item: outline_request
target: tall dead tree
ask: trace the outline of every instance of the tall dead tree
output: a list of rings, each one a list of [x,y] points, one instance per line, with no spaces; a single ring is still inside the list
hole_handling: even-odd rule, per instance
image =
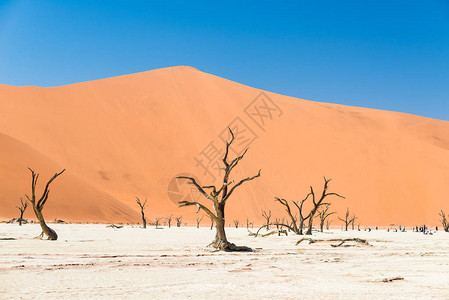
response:
[[[448,221],[446,217],[446,215],[442,209],[440,212],[440,213],[441,220],[439,221],[443,224],[442,225],[445,232],[449,232],[449,225]]]
[[[347,208],[344,219],[339,217],[338,217],[344,224],[345,231],[348,231],[348,227],[354,222],[356,218],[354,214],[353,217],[350,217],[350,213],[349,208]]]
[[[181,227],[183,217],[181,215],[180,217],[176,217],[175,219],[176,221],[176,225],[177,227]]]
[[[265,220],[266,229],[269,230],[270,228],[269,229],[270,223],[270,219],[272,215],[270,209],[268,213],[264,210],[263,212],[262,210],[262,216],[265,218],[266,222]]]
[[[147,199],[142,203],[138,197],[136,197],[136,201],[139,206],[141,210],[141,215],[143,224],[143,228],[146,228],[146,220],[145,216],[144,211],[147,201]]]
[[[336,196],[342,198],[346,198],[336,193],[327,193],[328,186],[329,182],[333,179],[326,179],[326,177],[324,177],[324,185],[322,193],[319,199],[317,200],[313,189],[311,185],[310,188],[310,193],[307,195],[306,200],[308,196],[312,196],[313,207],[310,213],[308,228],[306,234],[311,236],[312,232],[313,220],[318,209],[321,205],[330,204],[328,203],[323,202],[326,197],[331,196]]]
[[[197,216],[196,219],[197,228],[201,227],[200,226],[200,224],[204,216],[201,216],[201,218]]]
[[[36,187],[39,176],[40,175],[36,173],[30,168],[31,175],[32,179],[31,188],[31,196],[25,195],[30,203],[31,203],[36,216],[40,224],[42,231],[39,237],[42,238],[45,234],[48,238],[48,240],[57,240],[58,236],[54,230],[49,227],[45,222],[42,212],[43,208],[47,201],[49,196],[50,190],[49,188],[52,182],[66,170],[64,168],[60,173],[55,173],[47,183],[41,196],[38,201],[36,195]]]
[[[28,202],[27,200],[23,201],[22,197],[20,197],[21,205],[22,206],[17,206],[17,207],[20,211],[20,216],[18,220],[19,222],[19,226],[22,226],[22,223],[24,219],[23,218],[24,213],[26,209],[28,206]]]
[[[327,205],[323,205],[318,212],[318,215],[320,219],[320,231],[323,232],[325,222],[327,218],[331,215],[337,213],[335,212],[329,212],[329,210],[330,204],[325,204]]]
[[[205,186],[200,186],[193,177],[181,176],[176,178],[182,178],[187,180],[196,187],[203,196],[210,201],[213,207],[213,211],[204,205],[198,202],[184,201],[179,201],[179,207],[188,206],[198,206],[198,211],[201,209],[215,221],[216,225],[216,235],[214,241],[209,245],[215,248],[222,250],[233,251],[250,251],[251,249],[247,247],[239,247],[232,243],[228,242],[225,231],[225,206],[228,200],[235,190],[244,183],[252,180],[260,176],[261,169],[255,176],[245,178],[234,184],[234,181],[229,178],[232,171],[244,157],[248,150],[248,148],[239,156],[230,161],[228,159],[229,149],[235,139],[234,134],[230,128],[228,128],[231,136],[230,142],[226,141],[226,147],[224,156],[222,160],[224,167],[224,174],[221,186],[217,188],[213,185]],[[210,190],[209,194],[204,190]]]

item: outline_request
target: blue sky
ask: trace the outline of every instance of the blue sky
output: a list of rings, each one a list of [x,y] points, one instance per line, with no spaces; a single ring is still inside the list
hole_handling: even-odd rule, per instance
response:
[[[209,73],[265,90],[311,100],[406,112],[449,121],[449,0],[405,1],[385,0],[323,1],[186,1],[16,0],[0,0],[0,83],[14,85],[54,86],[109,77],[177,65],[189,65]]]

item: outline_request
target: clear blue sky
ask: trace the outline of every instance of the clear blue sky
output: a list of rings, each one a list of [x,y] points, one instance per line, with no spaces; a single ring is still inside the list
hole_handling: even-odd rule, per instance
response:
[[[22,0],[0,0],[0,83],[14,85],[54,86],[126,74],[175,65],[190,65],[206,72],[269,91],[312,100],[406,112],[440,119],[449,120],[449,0],[402,1],[388,0],[231,1],[178,1]]]

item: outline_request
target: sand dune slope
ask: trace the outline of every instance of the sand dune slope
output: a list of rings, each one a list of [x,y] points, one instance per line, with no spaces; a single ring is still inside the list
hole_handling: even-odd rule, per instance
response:
[[[81,205],[75,211],[62,209],[71,203],[69,184],[55,186],[55,198],[47,213],[52,215],[51,208],[60,218],[100,220],[113,216],[117,222],[138,218],[134,197],[148,197],[150,204],[148,216],[184,215],[188,221],[196,217],[194,208],[177,209],[175,202],[182,197],[196,198],[197,194],[172,179],[179,174],[194,174],[203,184],[218,183],[221,172],[217,164],[222,154],[227,125],[238,132],[233,155],[239,154],[246,146],[251,147],[246,157],[235,170],[234,176],[236,180],[255,174],[262,168],[262,177],[239,189],[229,202],[227,215],[230,224],[233,219],[261,222],[260,209],[272,209],[274,218],[282,216],[282,209],[274,204],[274,195],[290,199],[302,199],[312,184],[320,194],[323,175],[334,178],[329,189],[345,196],[344,200],[334,199],[334,209],[341,215],[348,206],[358,214],[360,223],[373,225],[437,223],[439,208],[449,209],[446,197],[449,193],[449,123],[406,114],[314,102],[265,92],[199,71],[190,67],[175,67],[52,88],[0,86],[0,132],[22,142],[51,160],[42,172],[63,168],[86,189]],[[2,147],[0,177],[9,181],[0,180],[0,217],[12,217],[13,195],[19,195],[29,182],[25,167],[31,153],[24,151],[12,158]],[[92,202],[101,207],[108,205],[114,213],[91,208]],[[8,176],[13,171],[16,177]]]

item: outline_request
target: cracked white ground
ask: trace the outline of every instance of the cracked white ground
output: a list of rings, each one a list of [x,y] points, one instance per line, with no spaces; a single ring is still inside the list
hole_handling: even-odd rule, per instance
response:
[[[238,245],[245,245],[258,250],[251,253],[210,252],[203,248],[214,239],[214,231],[207,228],[177,227],[157,229],[152,226],[146,229],[128,226],[120,229],[108,228],[104,225],[76,224],[49,224],[60,235],[57,241],[36,240],[32,238],[40,234],[39,224],[28,224],[21,227],[15,224],[0,224],[0,299],[90,299],[94,298],[115,299],[133,298],[156,299],[223,299],[232,298],[265,299],[356,298],[360,299],[425,298],[449,298],[449,233],[439,231],[432,236],[413,232],[359,231],[343,231],[335,229],[324,233],[314,233],[313,239],[351,238],[356,237],[367,239],[371,246],[358,243],[348,243],[349,247],[332,247],[332,242],[294,244],[302,237],[290,233],[287,237],[274,235],[266,237],[250,237],[246,228],[227,228],[228,240]],[[387,282],[382,280],[397,277],[404,279]]]

